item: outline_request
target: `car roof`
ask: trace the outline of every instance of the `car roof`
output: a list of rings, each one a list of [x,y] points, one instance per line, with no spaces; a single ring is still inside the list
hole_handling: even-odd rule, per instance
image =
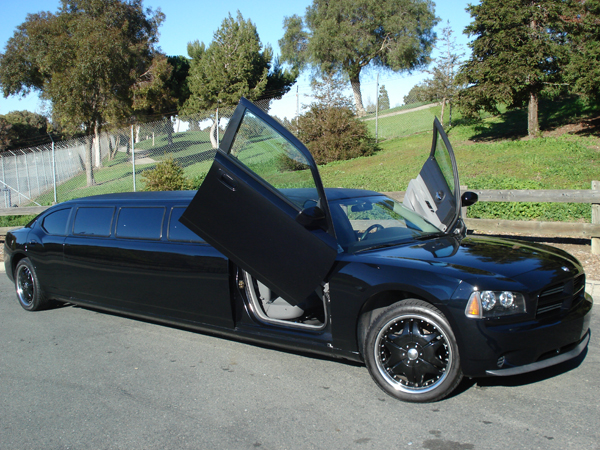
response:
[[[67,201],[60,204],[63,205],[78,203],[95,203],[102,204],[138,202],[144,203],[146,202],[175,201],[190,202],[197,191],[157,191],[145,192],[132,192],[105,194],[80,198]],[[332,188],[326,188],[325,191],[328,200],[332,201],[344,199],[380,195],[380,193],[373,191],[358,189]],[[314,196],[314,189],[306,188],[300,188],[298,189],[282,189],[282,191],[293,191],[296,196],[310,198]]]

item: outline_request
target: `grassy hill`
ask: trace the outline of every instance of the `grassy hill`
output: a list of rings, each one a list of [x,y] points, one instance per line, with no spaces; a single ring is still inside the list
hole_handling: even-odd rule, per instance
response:
[[[486,116],[477,121],[465,119],[456,110],[453,115],[453,126],[448,133],[456,154],[461,184],[474,189],[589,189],[591,181],[600,179],[600,118],[600,105],[586,105],[576,98],[567,98],[556,101],[543,101],[540,107],[540,123],[544,137],[528,140],[526,126],[526,111],[506,111],[497,116]],[[430,150],[431,145],[433,116],[440,116],[440,106],[427,109],[384,117],[379,122],[380,133],[386,129],[393,130],[395,134],[405,136],[386,140],[380,143],[381,150],[373,156],[332,163],[319,167],[324,184],[329,187],[348,187],[387,191],[405,190],[408,183],[418,173]],[[470,217],[577,221],[590,219],[590,205],[582,204],[480,203],[468,209]],[[174,133],[175,147],[168,147],[164,138],[158,139],[153,148],[148,141],[135,148],[156,162],[160,160],[168,153],[185,168],[186,175],[191,178],[200,177],[208,171],[210,160],[201,161],[200,155],[210,153],[208,135],[197,136],[193,133]],[[62,201],[72,198],[109,192],[131,191],[131,166],[124,154],[120,154],[95,173],[100,186],[86,187],[84,173],[59,187],[58,198]],[[140,175],[145,169],[154,167],[154,163],[136,166],[138,189],[143,188]],[[46,197],[39,198],[38,203],[49,204],[53,196],[50,192]],[[375,121],[368,121],[368,126],[374,130]],[[0,218],[0,223],[9,224],[5,219]]]

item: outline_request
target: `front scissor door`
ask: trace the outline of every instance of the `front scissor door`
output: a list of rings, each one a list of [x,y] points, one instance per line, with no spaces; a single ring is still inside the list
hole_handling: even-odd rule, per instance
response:
[[[431,152],[418,177],[410,181],[406,193],[403,204],[408,208],[416,212],[443,231],[450,231],[460,216],[460,187],[455,157],[447,136],[437,118],[434,121],[434,132]]]
[[[337,246],[327,202],[315,162],[307,149],[280,124],[247,100],[242,99],[232,117],[208,174],[180,221],[239,266],[291,303],[300,303],[321,284],[334,263],[337,253]],[[301,214],[306,205],[319,206]]]

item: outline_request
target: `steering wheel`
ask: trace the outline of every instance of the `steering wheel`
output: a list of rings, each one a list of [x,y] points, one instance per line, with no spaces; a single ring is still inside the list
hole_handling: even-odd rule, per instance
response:
[[[374,230],[376,230],[376,232],[381,230],[385,228],[382,225],[378,224],[374,224],[370,226],[369,226],[362,235],[360,239],[361,241],[366,239],[370,233]]]

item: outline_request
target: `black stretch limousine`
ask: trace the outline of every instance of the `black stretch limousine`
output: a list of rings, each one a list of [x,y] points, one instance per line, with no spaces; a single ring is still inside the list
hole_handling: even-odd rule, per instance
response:
[[[419,176],[410,183],[402,204],[377,192],[352,189],[324,189],[311,154],[294,136],[249,102],[242,100],[230,122],[211,168],[198,192],[156,192],[105,195],[72,200],[52,207],[23,228],[8,234],[5,243],[5,272],[15,283],[19,303],[27,310],[43,309],[51,299],[120,313],[285,348],[364,362],[376,383],[387,393],[404,401],[437,401],[454,390],[463,377],[516,375],[557,364],[582,354],[588,344],[592,299],[585,292],[585,273],[576,258],[556,248],[515,241],[467,236],[459,209],[477,200],[472,192],[461,195],[453,151],[439,123],[435,120],[432,150]]]

